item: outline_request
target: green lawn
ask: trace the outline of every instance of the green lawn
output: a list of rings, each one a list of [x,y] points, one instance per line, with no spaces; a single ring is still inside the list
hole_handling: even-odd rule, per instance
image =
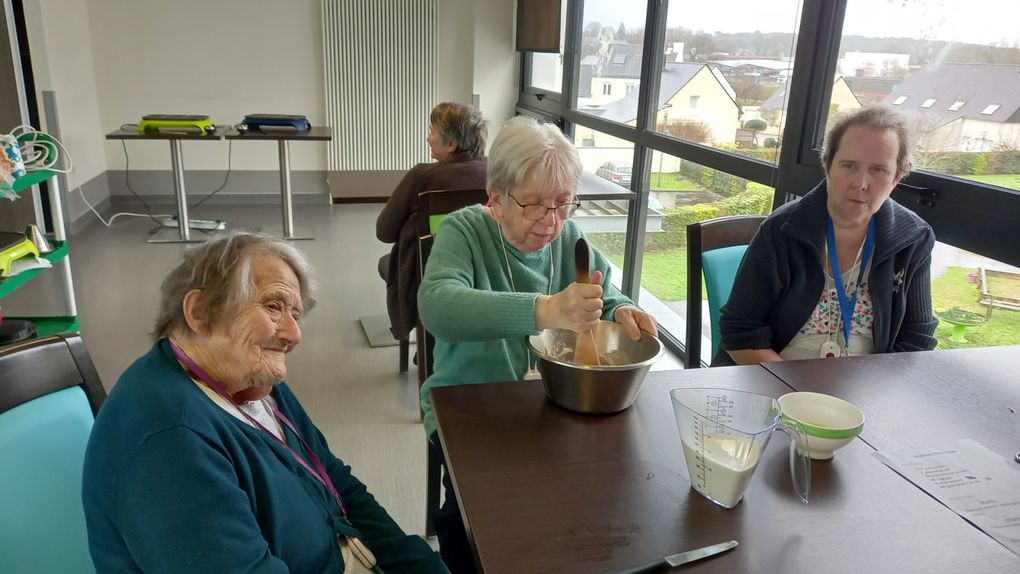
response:
[[[686,251],[682,248],[645,253],[643,263],[641,285],[662,301],[686,301],[687,276],[686,271]],[[949,340],[953,326],[942,321],[936,331],[941,348],[1008,345],[1020,343],[1020,312],[995,308],[989,322],[983,325],[968,328],[965,335],[969,343],[965,344],[955,343]],[[953,267],[932,283],[933,310],[937,313],[956,307],[985,315],[987,309],[977,302],[979,293],[977,284],[967,282],[968,273],[976,273],[976,269]],[[622,268],[624,256],[609,254],[609,259],[616,265]]]
[[[991,175],[959,175],[960,178],[995,185],[1014,190],[1020,190],[1020,174],[993,174]]]
[[[641,285],[662,301],[666,302],[686,300],[687,280],[687,257],[685,249],[670,249],[645,253],[643,261]],[[614,264],[622,268],[623,260],[623,255],[606,255]]]
[[[666,173],[652,172],[650,178],[650,189],[657,191],[702,191],[703,187],[694,182],[675,173]]]
[[[990,321],[984,325],[967,328],[965,336],[969,343],[965,344],[954,343],[948,340],[952,330],[952,325],[941,321],[935,335],[940,339],[940,345],[951,348],[961,346],[987,346],[1008,345],[1020,343],[1020,312],[996,308],[992,313]],[[978,272],[973,268],[952,267],[932,283],[933,308],[937,313],[955,307],[984,315],[988,309],[977,302],[979,295],[978,285],[967,281],[968,274]]]

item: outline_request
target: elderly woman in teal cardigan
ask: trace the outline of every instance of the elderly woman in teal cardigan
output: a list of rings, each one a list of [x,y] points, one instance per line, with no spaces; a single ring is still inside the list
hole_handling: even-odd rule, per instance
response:
[[[82,492],[91,554],[98,572],[307,572],[448,572],[439,558],[420,537],[406,535],[344,463],[336,457],[285,382],[287,354],[301,341],[300,319],[315,303],[309,266],[302,254],[286,242],[262,235],[235,233],[210,241],[190,251],[163,281],[161,306],[152,349],[127,369],[98,414],[86,454]]]
[[[535,377],[536,359],[529,355],[526,337],[546,328],[589,330],[601,319],[620,322],[635,340],[645,332],[656,334],[655,320],[639,309],[611,283],[609,261],[594,249],[590,284],[575,283],[574,246],[582,231],[569,219],[579,205],[576,192],[583,168],[576,149],[555,126],[516,116],[504,125],[491,149],[487,171],[488,206],[469,206],[446,217],[438,230],[419,292],[419,313],[426,328],[435,336],[434,374],[425,381],[421,394],[426,432],[436,453],[443,461],[429,394],[430,389],[441,386],[514,380]],[[448,473],[444,479],[446,502],[433,518],[442,557],[453,573],[471,572],[475,569]]]

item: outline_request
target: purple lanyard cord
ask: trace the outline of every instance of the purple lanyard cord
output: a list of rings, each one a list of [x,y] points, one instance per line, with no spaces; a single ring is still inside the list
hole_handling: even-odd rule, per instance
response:
[[[270,401],[269,404],[273,413],[286,427],[290,429],[302,446],[311,465],[303,459],[282,439],[274,434],[257,420],[242,409],[237,409],[248,421],[278,443],[292,455],[296,462],[314,476],[334,498],[343,517],[349,522],[346,509],[323,464],[311,448],[303,439],[289,419]],[[209,387],[221,397],[230,403],[235,404],[222,385],[200,367],[189,357],[172,341],[167,339],[176,358],[185,365],[187,371]]]

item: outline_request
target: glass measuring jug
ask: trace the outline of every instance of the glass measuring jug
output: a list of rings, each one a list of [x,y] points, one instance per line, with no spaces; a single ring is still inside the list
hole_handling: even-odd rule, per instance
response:
[[[802,426],[796,421],[782,419],[779,402],[772,397],[735,390],[705,388],[674,389],[670,393],[692,486],[706,498],[725,508],[733,508],[740,502],[774,430],[781,430],[790,436],[790,469],[795,491],[803,501],[807,502],[810,489],[810,461],[806,435]]]

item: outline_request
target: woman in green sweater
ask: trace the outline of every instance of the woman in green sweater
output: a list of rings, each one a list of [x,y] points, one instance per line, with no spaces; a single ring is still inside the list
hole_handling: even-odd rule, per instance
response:
[[[656,335],[655,321],[612,285],[608,260],[593,249],[591,284],[575,283],[574,246],[582,231],[569,219],[580,204],[575,192],[583,169],[576,149],[553,124],[540,124],[531,118],[515,117],[506,123],[491,147],[487,172],[490,206],[472,206],[448,215],[438,229],[419,292],[419,311],[423,324],[435,337],[434,374],[425,381],[421,394],[426,432],[437,455],[443,460],[428,391],[439,386],[517,380],[534,377],[537,363],[527,350],[526,337],[548,327],[581,331],[593,328],[599,319],[620,322],[634,339],[640,339],[642,331]],[[448,473],[443,477],[447,500],[433,518],[442,556],[452,573],[475,572],[474,564]]]

